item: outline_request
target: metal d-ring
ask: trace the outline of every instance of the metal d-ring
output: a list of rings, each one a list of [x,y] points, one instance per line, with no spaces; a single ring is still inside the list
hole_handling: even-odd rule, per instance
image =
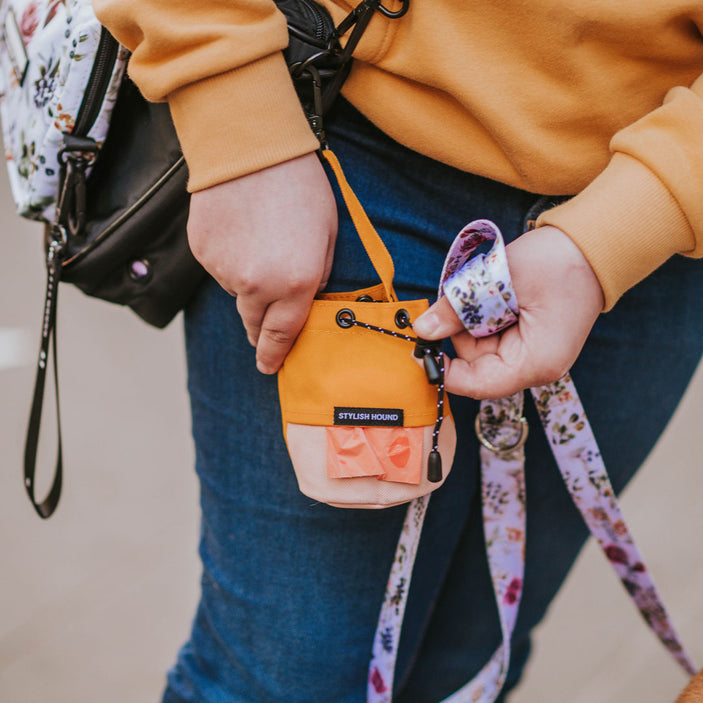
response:
[[[504,447],[495,446],[491,441],[487,439],[483,433],[481,422],[481,417],[480,413],[476,415],[475,424],[475,429],[477,437],[482,445],[494,453],[500,455],[512,452],[524,446],[529,433],[529,426],[526,418],[522,417],[515,422],[520,423],[520,436],[514,444]]]

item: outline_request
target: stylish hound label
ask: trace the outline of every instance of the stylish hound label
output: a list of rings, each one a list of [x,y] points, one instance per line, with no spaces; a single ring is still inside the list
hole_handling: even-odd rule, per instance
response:
[[[389,408],[338,407],[334,407],[334,425],[363,426],[373,426],[402,427],[404,423],[404,418],[403,409]]]

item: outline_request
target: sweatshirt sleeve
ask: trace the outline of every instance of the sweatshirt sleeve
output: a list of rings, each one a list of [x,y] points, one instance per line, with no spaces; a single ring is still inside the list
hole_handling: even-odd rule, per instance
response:
[[[676,253],[703,258],[703,76],[691,88],[677,87],[669,91],[662,106],[615,134],[610,145],[612,157],[606,169],[582,192],[567,202],[541,215],[536,224],[556,226],[570,236],[588,259],[603,288],[606,310],[612,308],[622,294],[648,275]]]
[[[288,36],[285,19],[272,0],[94,0],[95,14],[121,44],[132,51],[128,73],[149,101],[168,101],[190,174],[189,190],[193,192],[317,150],[318,145],[301,108],[281,52],[287,46]]]

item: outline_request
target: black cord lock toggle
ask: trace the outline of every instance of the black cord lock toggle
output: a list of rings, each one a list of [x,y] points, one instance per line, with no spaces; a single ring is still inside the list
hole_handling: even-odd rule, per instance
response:
[[[431,341],[418,338],[414,352],[415,358],[422,358],[426,375],[429,383],[432,385],[439,385],[442,380],[442,372],[440,366],[439,359],[441,359],[441,340]]]
[[[437,483],[441,481],[443,476],[441,455],[437,449],[433,449],[428,456],[427,475],[428,481],[432,483]]]

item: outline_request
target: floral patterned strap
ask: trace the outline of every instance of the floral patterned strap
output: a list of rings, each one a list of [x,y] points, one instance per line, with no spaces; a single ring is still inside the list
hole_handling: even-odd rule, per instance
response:
[[[671,654],[687,673],[694,675],[697,669],[684,649],[658,592],[623,517],[594,436],[571,378],[568,374],[557,382],[531,389],[540,418],[563,479],[576,506],[647,623]]]
[[[554,457],[570,494],[591,532],[595,537],[646,621],[672,655],[689,674],[697,671],[683,647],[622,515],[594,436],[571,378],[568,374],[560,380],[531,390]],[[490,221],[480,221],[468,224],[457,237],[450,251],[442,278],[441,287],[448,298],[454,297],[453,306],[472,335],[479,337],[496,332],[512,324],[517,314],[517,304],[511,284],[504,244],[499,229]],[[510,416],[496,417],[493,407],[497,401],[483,401],[476,430],[482,443],[482,471],[492,470],[492,463],[502,459],[507,475],[511,469],[505,458],[505,448],[491,442],[489,417],[498,425],[511,422]],[[469,258],[478,244],[491,238],[495,241],[488,255]],[[493,547],[488,538],[490,531],[484,503],[484,521],[489,562],[497,556],[491,554]],[[464,283],[475,286],[486,297],[456,290]],[[524,505],[524,494],[510,494],[509,500],[518,505]],[[491,283],[487,279],[491,276],[497,276]]]
[[[522,416],[523,392],[510,397],[482,402],[475,427],[481,443],[482,507],[487,556],[504,641],[475,678],[442,703],[493,703],[504,684],[510,662],[510,642],[521,598],[525,555],[525,517],[524,444],[527,434],[526,422]],[[649,626],[688,674],[695,674],[696,668],[685,651],[620,511],[594,436],[569,374],[557,382],[531,389],[550,446],[572,499]],[[518,306],[512,289],[502,237],[496,225],[483,219],[467,225],[457,237],[448,254],[440,281],[440,296],[445,293],[468,330],[477,337],[490,335],[516,322]],[[367,697],[368,703],[391,703],[394,669],[414,560],[429,499],[429,495],[411,503],[399,541],[375,637]],[[495,242],[488,254],[469,258],[477,246],[488,241]]]
[[[591,532],[597,540],[646,621],[672,655],[689,674],[697,671],[682,645],[650,575],[646,568],[622,515],[594,436],[571,378],[568,374],[560,380],[531,390],[554,457],[570,494]],[[480,337],[500,331],[516,320],[518,307],[511,283],[504,243],[500,231],[492,222],[483,220],[468,224],[458,236],[452,246],[443,273],[441,287],[447,296],[463,302],[463,307],[453,306],[472,335]],[[491,412],[496,401],[482,401],[477,431],[484,448],[495,449],[496,458],[500,458],[501,446],[494,448],[486,434],[484,417]],[[471,253],[479,244],[489,239],[494,242],[488,255],[471,257]],[[481,295],[463,291],[455,292],[465,282],[475,286]],[[518,504],[524,503],[524,495],[511,495],[509,499]],[[494,419],[497,424],[511,421],[507,417]],[[487,470],[486,460],[482,455],[482,472]],[[487,541],[490,562],[492,545]]]
[[[524,578],[526,517],[525,504],[524,444],[527,436],[527,426],[523,416],[524,393],[520,392],[504,398],[482,401],[476,423],[476,430],[481,443],[482,511],[487,558],[501,627],[502,643],[478,674],[468,683],[446,699],[443,703],[493,703],[504,685],[510,663],[511,641],[520,603]],[[518,306],[513,290],[502,237],[499,229],[491,221],[481,220],[469,224],[457,236],[446,259],[440,282],[440,295],[445,294],[457,314],[473,336],[482,337],[492,335],[517,321]],[[471,257],[472,252],[483,243],[494,241],[489,253]]]
[[[408,508],[391,569],[384,599],[376,630],[372,652],[367,691],[367,703],[391,703],[395,664],[410,583],[417,550],[430,496],[429,494],[412,501]]]
[[[482,403],[479,418],[482,433],[489,437],[494,450],[481,446],[482,511],[487,555],[501,629],[502,643],[478,674],[468,683],[446,699],[443,703],[493,703],[504,685],[509,668],[511,652],[511,640],[517,618],[524,578],[526,529],[523,425],[522,420],[524,393],[517,393],[509,397]]]
[[[492,703],[500,691],[507,675],[510,661],[510,643],[518,612],[524,575],[525,527],[523,428],[522,424],[523,394],[519,393],[484,405],[481,417],[487,435],[498,453],[482,448],[482,498],[484,526],[490,572],[500,620],[503,642],[479,673],[467,684],[447,699],[443,703]],[[414,561],[430,495],[414,500],[408,509],[393,563],[376,631],[367,690],[367,703],[391,703],[395,664]]]
[[[475,337],[489,336],[517,321],[518,305],[513,291],[501,231],[489,220],[480,220],[468,224],[457,236],[446,259],[440,280],[440,296],[444,294],[467,329]],[[495,242],[487,254],[481,254],[467,259],[478,246],[489,241]]]

